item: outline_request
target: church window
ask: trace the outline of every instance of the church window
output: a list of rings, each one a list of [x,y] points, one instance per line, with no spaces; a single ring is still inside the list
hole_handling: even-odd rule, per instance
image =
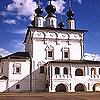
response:
[[[99,69],[99,76],[100,74],[100,67]]]
[[[55,74],[60,74],[60,69],[61,68],[57,67],[55,69]]]
[[[63,71],[64,74],[68,74],[68,68],[64,68]]]
[[[95,68],[91,68],[91,75],[96,75],[96,69]]]
[[[53,26],[54,23],[52,19],[51,21],[51,25],[53,28],[54,24]]]
[[[48,51],[48,57],[53,57],[53,51]]]
[[[44,66],[40,66],[40,73],[44,73]]]
[[[64,58],[68,58],[68,52],[66,51],[64,51]]]
[[[20,84],[17,84],[16,87],[16,89],[20,89]]]
[[[13,74],[16,74],[21,73],[21,64],[19,63],[15,63],[13,66]]]
[[[64,59],[68,59],[69,57],[69,49],[65,47],[61,50],[63,50],[62,53],[62,58]]]
[[[77,70],[76,68],[75,75],[76,76],[83,76],[83,70],[79,68]]]
[[[39,19],[39,24],[41,27],[41,19]]]
[[[71,89],[71,82],[70,84],[70,91]]]
[[[88,90],[90,90],[90,83],[88,83]]]
[[[20,72],[20,68],[18,68],[20,67],[16,68],[16,73],[19,73]]]
[[[51,46],[47,46],[46,49],[46,59],[52,59],[50,60],[54,59],[54,48]]]

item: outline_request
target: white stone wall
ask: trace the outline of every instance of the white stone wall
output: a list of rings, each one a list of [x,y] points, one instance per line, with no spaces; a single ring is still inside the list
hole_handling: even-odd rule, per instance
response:
[[[7,90],[7,80],[0,80],[0,92],[3,92]]]
[[[82,33],[66,33],[52,32],[39,31],[38,33],[37,31],[32,33],[33,35],[33,52],[30,54],[33,54],[33,59],[37,61],[37,60],[41,61],[40,60],[46,61],[47,60],[48,62],[48,59],[46,59],[46,47],[48,46],[52,46],[54,49],[54,59],[52,60],[62,60],[62,50],[64,47],[69,49],[69,59],[74,60],[78,60],[82,59],[83,53],[83,46],[81,46],[82,44],[83,43],[79,41],[84,38],[79,36],[81,35],[80,34]],[[44,38],[44,33],[45,35],[45,41]],[[69,34],[69,36],[67,35]],[[30,50],[29,52],[31,52]]]
[[[48,30],[35,29],[37,30],[33,29],[30,29],[30,32],[27,37],[26,44],[25,42],[26,47],[26,51],[28,51],[31,55],[32,57],[33,75],[34,73],[33,78],[33,88],[34,90],[38,90],[39,87],[39,90],[41,86],[42,91],[45,86],[45,72],[42,76],[40,73],[40,69],[39,69],[41,65],[43,65],[49,61],[54,60],[68,60],[63,58],[63,49],[66,48],[67,48],[69,54],[69,58],[67,59],[76,60],[80,60],[82,57],[83,53],[82,49],[83,50],[82,42],[79,41],[83,39],[83,33],[78,32],[74,32],[60,31],[56,30],[58,31],[47,29]],[[47,54],[47,48],[53,48],[54,53],[53,57],[54,55],[53,59],[48,59]],[[41,83],[40,85],[39,82],[36,81],[40,81]]]
[[[22,59],[24,60],[20,59],[18,60],[11,60],[9,63],[8,68],[9,66],[9,70],[8,79],[9,77],[8,82],[8,91],[19,91],[30,90],[30,75],[29,77],[30,73],[30,64],[29,60]],[[21,64],[21,72],[19,73],[14,72],[14,67],[13,69],[14,65],[15,64],[17,64],[15,63]],[[20,86],[20,88],[18,89],[16,89],[16,85],[19,84]]]

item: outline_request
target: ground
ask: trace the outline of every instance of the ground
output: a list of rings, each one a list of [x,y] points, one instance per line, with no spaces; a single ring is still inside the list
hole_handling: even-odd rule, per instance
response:
[[[100,92],[85,93],[79,92],[81,93],[77,92],[79,93],[0,93],[0,100],[100,100]]]

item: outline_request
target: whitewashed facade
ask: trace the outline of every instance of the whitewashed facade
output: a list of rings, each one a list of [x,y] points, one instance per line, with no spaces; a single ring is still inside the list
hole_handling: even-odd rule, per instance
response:
[[[22,56],[27,54],[23,52],[18,52],[13,54],[12,54],[6,57],[0,59],[0,71],[1,69],[0,76],[0,92],[11,92],[9,91],[13,92],[24,91],[29,91],[30,89],[30,59],[28,55],[26,56]],[[22,55],[19,55],[20,54]]]
[[[84,91],[100,91],[99,89],[100,85],[99,82],[100,84],[100,62],[95,62],[95,63],[91,61],[77,61],[73,60],[75,61],[52,61],[46,64],[46,65],[48,68],[49,69],[47,79],[49,82],[49,90],[50,92],[63,91],[69,92]],[[56,70],[58,67],[59,71],[57,74]]]
[[[57,22],[57,18],[55,14],[56,8],[50,3],[46,8],[47,13],[46,17],[42,17],[42,11],[39,5],[36,11],[35,9],[36,15],[33,22],[32,20],[32,26],[29,26],[27,30],[26,36],[24,41],[25,47],[25,52],[18,52],[7,56],[2,58],[0,58],[0,92],[12,92],[35,91],[33,92],[37,91],[58,92],[69,92],[88,91],[100,91],[100,61],[88,61],[83,59],[84,53],[84,35],[86,34],[87,30],[76,29],[76,23],[74,18],[74,14],[71,8],[70,7],[67,13],[68,20],[67,18],[67,24],[68,28],[64,27],[62,21],[58,26]]]

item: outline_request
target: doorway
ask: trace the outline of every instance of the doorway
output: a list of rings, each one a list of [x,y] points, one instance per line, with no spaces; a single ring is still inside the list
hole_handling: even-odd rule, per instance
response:
[[[81,84],[77,84],[75,87],[75,91],[78,92],[82,92],[86,91],[86,89],[85,85],[84,85],[80,83]]]
[[[60,84],[56,86],[56,92],[66,92],[67,90],[65,85],[64,84]]]

